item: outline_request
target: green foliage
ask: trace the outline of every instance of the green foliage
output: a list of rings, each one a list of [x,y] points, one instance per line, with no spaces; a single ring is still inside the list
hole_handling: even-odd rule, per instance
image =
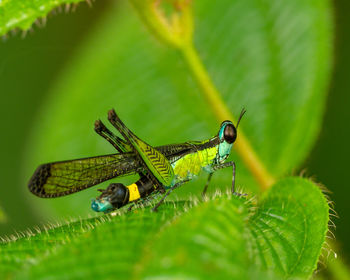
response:
[[[78,3],[84,0],[38,0],[34,1],[30,0],[23,0],[19,1],[11,0],[4,0],[0,2],[0,36],[8,33],[8,32],[17,28],[23,31],[25,31],[31,27],[34,22],[40,18],[45,20],[47,15],[55,8],[59,7],[62,9],[61,5],[65,4],[69,5],[72,3]],[[69,11],[69,6],[66,7],[67,11]]]
[[[330,39],[329,5],[327,1],[289,1],[283,4],[279,1],[269,1],[261,5],[254,1],[229,1],[198,1],[194,2],[195,43],[203,60],[228,107],[237,115],[244,106],[248,110],[240,126],[240,131],[244,131],[254,149],[268,169],[274,176],[280,176],[294,168],[306,157],[320,127],[331,54]],[[152,145],[157,145],[195,140],[205,139],[217,133],[220,124],[214,119],[210,108],[203,100],[196,84],[179,53],[162,45],[149,34],[133,9],[127,3],[119,3],[90,33],[90,37],[52,89],[36,123],[28,149],[26,171],[28,179],[37,165],[44,162],[113,153],[114,149],[93,131],[93,124],[96,119],[106,120],[107,110],[114,107],[124,122],[142,139]],[[89,190],[70,197],[49,201],[27,196],[41,212],[50,213],[53,209],[58,217],[75,213],[83,215],[90,211],[87,201],[96,195],[96,190]],[[232,157],[238,164],[237,176],[238,184],[255,190],[256,183],[235,152]],[[183,186],[176,194],[198,193],[204,183],[200,180]],[[222,176],[214,176],[213,186],[227,188],[231,175],[229,171],[221,171]]]
[[[328,205],[320,190],[309,181],[299,178],[288,178],[281,181],[274,186],[254,208],[250,202],[244,203],[238,199],[217,198],[210,202],[202,204],[192,211],[182,217],[165,230],[150,244],[142,275],[153,279],[167,274],[172,275],[174,279],[191,279],[198,277],[205,280],[208,275],[215,279],[261,279],[256,277],[257,268],[275,273],[285,277],[295,277],[306,278],[310,276],[316,267],[317,260],[323,243],[328,221]],[[177,242],[168,242],[175,239]]]
[[[0,208],[0,223],[2,223],[6,221],[6,216],[2,208]]]
[[[194,201],[190,206],[179,202],[164,205],[158,213],[151,213],[149,207],[137,209],[133,212],[114,217],[96,218],[75,222],[9,243],[2,244],[0,252],[2,266],[0,273],[23,278],[41,279],[51,275],[52,279],[83,277],[109,278],[116,275],[120,279],[136,278],[189,279],[258,279],[300,278],[305,279],[310,277],[315,268],[328,228],[328,204],[320,189],[308,180],[300,178],[286,178],[273,186],[257,205],[243,197],[219,194],[203,202]]]
[[[113,218],[95,218],[76,222],[1,244],[0,254],[1,272],[10,277],[27,278],[79,278],[83,277],[154,278],[190,278],[197,277],[249,279],[309,278],[315,269],[327,231],[328,205],[319,188],[309,181],[299,178],[282,179],[257,202],[231,196],[219,195],[205,202],[170,203],[158,213],[150,213],[148,206]],[[269,173],[278,178],[298,166],[307,157],[320,127],[331,60],[331,35],[330,6],[327,0],[291,1],[253,1],[227,0],[217,2],[206,0],[194,2],[194,42],[207,70],[221,93],[227,107],[237,115],[244,106],[248,111],[239,128],[245,135]],[[115,152],[104,140],[94,134],[92,127],[95,119],[106,119],[106,111],[113,106],[125,122],[140,138],[153,145],[204,139],[217,133],[219,124],[213,119],[213,105],[205,102],[182,53],[162,45],[152,37],[129,4],[120,3],[109,10],[91,33],[84,46],[69,64],[53,86],[41,112],[28,145],[27,160],[25,164],[27,179],[32,174],[34,166],[44,162],[97,155]],[[72,196],[49,201],[28,196],[33,205],[42,216],[61,218],[65,215],[85,215],[89,211],[89,198],[97,195],[92,189]],[[238,184],[251,191],[256,191],[257,185],[251,173],[234,152],[233,157],[237,162]],[[211,189],[228,189],[231,172],[220,171],[212,183]],[[201,180],[188,184],[175,193],[187,199],[190,193],[197,194],[205,184]],[[29,28],[33,20],[12,27]],[[0,5],[7,6],[12,1],[5,1]],[[0,26],[8,25],[8,20]]]
[[[350,273],[349,266],[341,259],[336,257],[338,256],[336,254],[335,257],[331,256],[327,263],[328,275],[328,277],[324,279],[330,278],[333,280],[343,280],[350,279]]]

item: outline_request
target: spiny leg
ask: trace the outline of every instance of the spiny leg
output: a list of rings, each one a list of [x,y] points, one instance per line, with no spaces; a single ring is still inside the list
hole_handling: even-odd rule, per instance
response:
[[[152,211],[155,212],[156,212],[159,207],[164,201],[165,199],[172,191],[180,186],[185,183],[189,181],[189,179],[187,179],[181,182],[179,182],[169,189],[169,190],[160,200],[155,206],[156,207],[153,207]]]
[[[152,209],[153,212],[156,212],[159,207],[164,201],[167,196],[175,189],[176,185],[173,186],[173,187],[169,189],[169,190],[161,199]]]
[[[149,172],[148,174],[145,174],[153,183],[156,187],[154,187],[158,189],[162,192],[165,192],[165,190],[161,183],[160,183],[142,159],[141,155],[139,153],[135,148],[132,142],[132,140],[130,136],[127,132],[131,132],[130,131],[121,120],[116,113],[114,109],[112,109],[108,111],[108,119],[109,121],[125,139],[127,143],[130,147],[130,149],[134,150],[138,156],[138,157],[140,161]]]
[[[96,133],[97,133],[106,140],[116,149],[121,153],[130,151],[129,145],[122,139],[114,134],[105,126],[101,120],[97,120],[96,122],[95,120],[95,125],[94,129]]]
[[[160,152],[136,136],[132,131],[128,129],[118,116],[113,109],[108,112],[108,119],[110,122],[120,133],[130,145],[137,155],[141,163],[146,169],[148,171],[146,175],[153,183],[160,192],[165,191],[164,186],[169,186],[172,181],[174,176],[174,172],[170,163],[166,157]]]
[[[231,190],[232,194],[239,196],[245,195],[247,194],[243,194],[237,193],[235,191],[235,183],[236,167],[235,163],[232,161],[230,162],[228,162],[214,166],[213,169],[214,171],[228,167],[232,166],[232,186]]]
[[[210,173],[207,180],[206,184],[202,192],[202,197],[204,197],[208,188],[210,181],[213,175],[213,173]]]
[[[241,196],[241,194],[235,192],[235,182],[236,170],[236,166],[234,162],[232,162],[232,187],[231,191],[233,195],[236,195]]]

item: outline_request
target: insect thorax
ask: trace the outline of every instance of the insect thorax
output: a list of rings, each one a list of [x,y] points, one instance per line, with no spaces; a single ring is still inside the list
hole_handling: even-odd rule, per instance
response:
[[[217,147],[213,147],[201,150],[185,155],[181,158],[172,164],[174,171],[176,181],[181,181],[186,179],[190,179],[194,176],[197,176],[201,171],[203,169],[208,172],[211,172],[211,167],[216,159],[217,153]]]

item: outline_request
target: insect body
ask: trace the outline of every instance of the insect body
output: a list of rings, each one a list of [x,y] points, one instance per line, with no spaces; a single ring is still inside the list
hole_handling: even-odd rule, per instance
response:
[[[166,193],[153,209],[155,211],[168,195],[176,188],[195,177],[203,170],[209,173],[208,181],[203,192],[204,194],[212,175],[216,170],[231,166],[233,167],[232,191],[234,194],[235,162],[225,162],[230,152],[237,135],[236,127],[229,121],[223,122],[217,135],[205,141],[195,141],[177,144],[152,147],[139,138],[124,125],[113,109],[108,114],[108,118],[111,123],[120,133],[124,139],[120,138],[107,129],[101,121],[95,121],[95,131],[115,147],[119,153],[101,156],[44,164],[39,166],[30,180],[28,186],[31,192],[40,197],[49,198],[63,196],[80,191],[110,179],[137,173],[141,177],[138,181],[128,186],[118,183],[111,183],[106,190],[101,190],[101,195],[94,199],[91,206],[94,211],[107,213],[142,198],[149,198],[159,193]],[[239,119],[244,113],[243,110]]]

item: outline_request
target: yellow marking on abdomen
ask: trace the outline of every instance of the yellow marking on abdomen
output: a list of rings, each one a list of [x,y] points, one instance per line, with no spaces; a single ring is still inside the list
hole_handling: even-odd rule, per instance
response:
[[[138,187],[135,183],[126,187],[129,189],[129,202],[136,200],[140,198],[140,194],[138,188]]]

